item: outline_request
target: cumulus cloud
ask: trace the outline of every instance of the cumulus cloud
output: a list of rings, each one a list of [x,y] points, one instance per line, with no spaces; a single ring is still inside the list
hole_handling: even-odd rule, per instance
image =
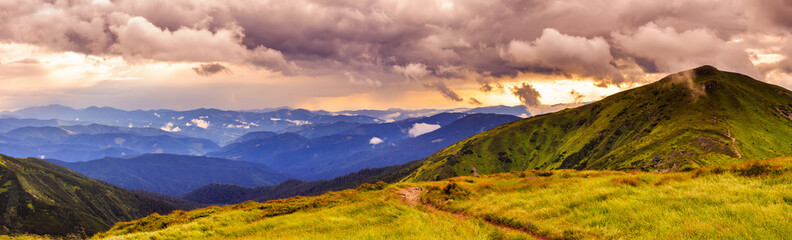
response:
[[[513,87],[511,91],[513,95],[517,96],[522,104],[532,107],[539,106],[541,103],[539,99],[541,95],[531,84],[527,83],[522,83],[521,85]]]
[[[548,68],[556,68],[566,73],[603,79],[610,83],[619,83],[623,81],[623,77],[615,67],[610,64],[613,60],[608,42],[602,37],[587,38],[567,35],[561,33],[555,29],[549,28],[543,30],[542,35],[534,41],[530,42],[519,40],[512,40],[501,52],[501,57],[513,65],[521,67],[537,65]]]
[[[384,142],[383,139],[376,137],[372,137],[369,142],[372,145],[376,145],[380,144]]]
[[[293,62],[286,61],[283,54],[279,51],[262,46],[257,46],[249,55],[247,59],[252,63],[257,66],[268,68],[277,71],[279,71],[286,75],[295,75],[301,70],[299,66]]]
[[[202,64],[197,67],[192,68],[198,75],[205,76],[210,76],[219,73],[223,72],[224,73],[231,73],[230,69],[229,69],[223,65],[218,63],[210,63],[208,64]]]
[[[219,61],[250,64],[291,75],[298,69],[295,63],[286,60],[280,52],[261,45],[245,46],[243,42],[245,32],[244,28],[231,22],[212,27],[191,24],[175,26],[171,28],[153,23],[146,17],[133,15],[137,9],[124,0],[116,3],[93,4],[89,1],[78,1],[71,4],[51,4],[33,1],[10,3],[16,8],[2,16],[4,23],[0,24],[0,38],[16,42],[40,45],[55,51],[70,51],[98,55],[113,55],[122,56],[131,61],[148,60],[178,62],[212,62]],[[145,1],[140,6],[155,6],[145,11],[160,12],[172,18],[184,17],[178,15],[181,11],[166,8],[180,8],[190,3],[181,1],[177,4],[162,4],[163,10],[155,7],[156,3]],[[207,12],[193,12],[201,16],[201,21],[210,19]],[[160,20],[165,17],[148,16]],[[174,12],[166,13],[169,9]]]
[[[629,35],[618,33],[613,34],[614,42],[625,52],[650,60],[660,71],[675,72],[697,67],[703,65],[711,65],[722,70],[738,72],[758,78],[758,73],[746,54],[745,49],[738,43],[732,43],[720,38],[712,31],[702,28],[679,31],[672,27],[660,27],[652,22],[640,27],[635,33]]]
[[[160,129],[164,131],[171,132],[178,132],[182,130],[177,126],[174,126],[174,124],[170,122],[166,123],[168,124],[163,125]]]
[[[199,118],[197,119],[193,119],[189,122],[184,125],[188,126],[194,126],[206,129],[210,126],[210,123],[207,121]]]
[[[441,126],[436,124],[420,123],[416,123],[408,130],[408,134],[412,137],[416,137],[436,130],[440,128],[441,128]]]
[[[456,92],[447,87],[442,81],[436,81],[429,83],[425,83],[424,86],[428,88],[431,88],[439,92],[444,96],[449,99],[458,102],[460,102],[464,100],[463,98],[459,96]]]

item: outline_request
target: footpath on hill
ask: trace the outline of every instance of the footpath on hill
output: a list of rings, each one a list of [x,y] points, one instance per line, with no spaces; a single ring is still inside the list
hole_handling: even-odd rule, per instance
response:
[[[398,192],[404,202],[413,207],[420,205],[428,211],[434,213],[448,214],[458,218],[471,219],[476,219],[488,224],[501,230],[506,231],[518,232],[526,234],[536,239],[551,239],[551,238],[540,233],[523,228],[510,226],[493,221],[489,219],[481,218],[460,212],[447,211],[437,207],[428,202],[421,201],[420,196],[421,188],[415,187],[409,187],[399,190]]]

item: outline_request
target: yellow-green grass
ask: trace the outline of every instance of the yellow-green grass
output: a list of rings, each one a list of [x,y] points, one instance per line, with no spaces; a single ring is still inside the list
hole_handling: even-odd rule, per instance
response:
[[[412,207],[402,201],[396,191],[404,186],[392,186],[383,190],[383,184],[372,188],[363,187],[358,189],[331,193],[316,197],[299,197],[262,203],[248,202],[234,206],[213,207],[187,212],[177,212],[163,216],[155,214],[140,220],[118,224],[107,232],[96,235],[92,239],[530,239],[529,235],[512,231],[504,231],[478,219],[456,217],[446,213],[430,211],[422,207]]]
[[[459,177],[431,184],[422,194],[422,199],[441,209],[452,212],[460,212],[506,225],[526,229],[549,238],[645,239],[783,239],[792,236],[792,156],[770,160],[698,169],[690,172],[670,173],[627,172],[615,171],[574,171],[570,170],[515,172],[484,176]]]
[[[47,236],[29,235],[8,236],[4,236],[0,235],[0,240],[46,240],[51,239],[51,238]]]
[[[248,202],[236,205],[205,208],[187,212],[178,211],[168,215],[154,214],[142,219],[117,224],[107,232],[98,234],[92,239],[531,239],[530,235],[517,231],[506,230],[505,226],[530,232],[535,236],[547,238],[622,239],[781,239],[792,235],[792,156],[768,160],[697,169],[689,172],[663,173],[621,171],[582,171],[568,170],[515,172],[487,175],[458,177],[434,182],[383,184],[367,184],[356,189],[330,193],[315,197],[297,197],[264,203]],[[421,198],[426,207],[420,204],[413,207],[403,201],[397,191],[409,187],[422,187]]]

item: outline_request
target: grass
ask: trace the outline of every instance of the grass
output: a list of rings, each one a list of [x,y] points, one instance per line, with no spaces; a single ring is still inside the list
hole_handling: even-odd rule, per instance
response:
[[[531,230],[551,238],[648,239],[781,239],[792,235],[792,157],[727,166],[704,168],[689,172],[659,174],[643,172],[558,170],[551,176],[542,176],[535,172],[514,172],[481,177],[459,177],[434,183],[422,195],[422,199],[446,211],[460,212],[512,226]],[[454,194],[443,190],[451,185],[461,190]]]
[[[297,197],[260,203],[253,202],[219,207],[212,207],[186,212],[178,211],[168,215],[151,215],[143,219],[117,224],[107,232],[96,235],[92,239],[397,239],[530,239],[537,237],[557,239],[782,239],[792,235],[792,156],[768,160],[701,168],[686,172],[662,173],[630,171],[563,170],[543,171],[515,171],[501,174],[456,177],[441,181],[386,184],[368,184],[355,189],[329,193],[314,197]],[[420,196],[425,205],[412,207],[403,201],[397,190],[416,186],[422,189]]]
[[[458,218],[448,214],[432,212],[411,207],[401,201],[396,191],[399,187],[395,186],[380,190],[370,189],[371,185],[359,190],[350,190],[329,193],[318,197],[298,197],[261,203],[249,202],[232,206],[214,207],[162,216],[156,214],[136,221],[118,224],[108,232],[96,235],[92,239],[284,239],[529,239],[528,235],[509,232],[503,232],[481,220]]]
[[[4,236],[0,235],[0,240],[47,240],[51,239],[51,238],[47,236],[29,235],[25,234],[27,235],[8,236]]]

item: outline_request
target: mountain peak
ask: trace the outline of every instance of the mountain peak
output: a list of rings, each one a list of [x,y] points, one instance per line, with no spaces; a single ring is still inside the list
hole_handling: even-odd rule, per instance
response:
[[[593,103],[576,108],[516,121],[472,137],[446,148],[423,160],[424,167],[406,180],[431,180],[469,174],[474,167],[479,174],[485,174],[529,169],[548,170],[561,168],[676,171],[749,159],[765,159],[791,154],[792,118],[787,117],[792,101],[789,90],[753,79],[745,75],[723,71],[711,66],[703,66],[670,75],[657,82],[615,94]]]
[[[704,65],[693,69],[692,69],[696,74],[697,75],[711,75],[716,74],[720,72],[720,70],[710,65]]]

